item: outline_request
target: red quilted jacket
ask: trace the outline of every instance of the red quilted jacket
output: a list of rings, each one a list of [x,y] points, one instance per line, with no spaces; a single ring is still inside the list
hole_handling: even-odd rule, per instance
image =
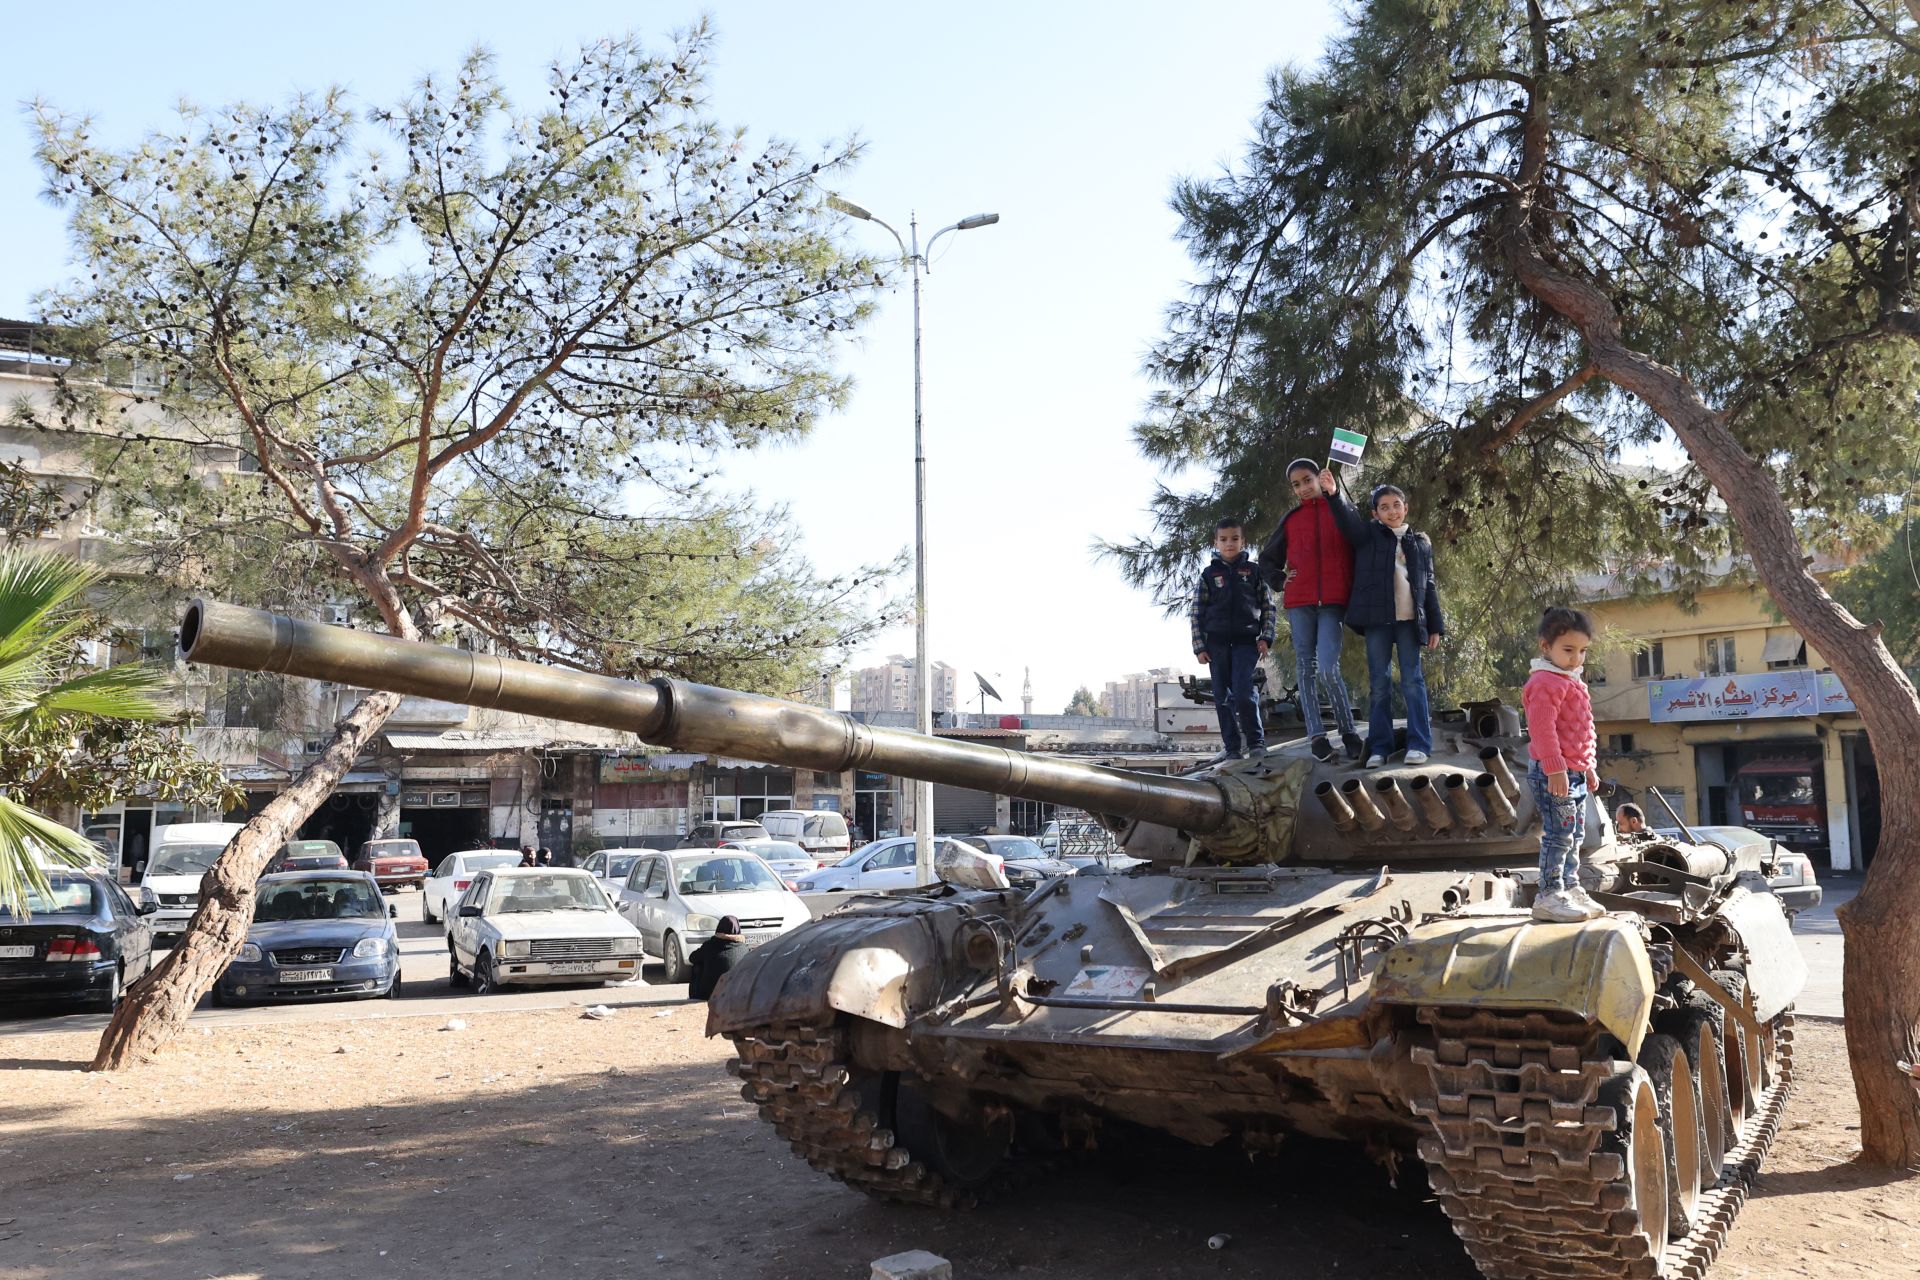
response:
[[[1341,534],[1326,500],[1316,497],[1297,506],[1281,520],[1278,528],[1262,549],[1260,561],[1270,586],[1279,589],[1283,568],[1293,570],[1284,587],[1282,602],[1284,609],[1322,605],[1346,607],[1350,598],[1354,569],[1353,549]]]

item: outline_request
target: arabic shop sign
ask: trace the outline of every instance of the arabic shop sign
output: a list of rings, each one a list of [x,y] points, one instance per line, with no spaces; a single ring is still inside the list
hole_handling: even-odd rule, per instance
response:
[[[1855,706],[1834,673],[1797,670],[1650,682],[1649,686],[1650,720],[1656,723],[1782,718],[1854,712]]]

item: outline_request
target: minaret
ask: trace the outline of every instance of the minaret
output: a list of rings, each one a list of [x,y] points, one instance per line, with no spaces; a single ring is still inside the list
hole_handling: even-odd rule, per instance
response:
[[[1022,692],[1023,716],[1032,716],[1033,690],[1031,680],[1031,669],[1028,667],[1024,669],[1025,675]]]

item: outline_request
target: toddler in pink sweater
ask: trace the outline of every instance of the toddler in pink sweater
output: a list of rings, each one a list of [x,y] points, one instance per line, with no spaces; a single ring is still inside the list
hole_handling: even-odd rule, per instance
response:
[[[1542,825],[1539,887],[1531,913],[1536,920],[1566,923],[1596,918],[1606,912],[1578,883],[1579,852],[1584,840],[1584,816],[1587,797],[1597,785],[1596,736],[1589,691],[1581,676],[1593,636],[1593,623],[1583,611],[1558,606],[1545,609],[1538,632],[1540,652],[1521,694],[1529,732],[1529,782]]]

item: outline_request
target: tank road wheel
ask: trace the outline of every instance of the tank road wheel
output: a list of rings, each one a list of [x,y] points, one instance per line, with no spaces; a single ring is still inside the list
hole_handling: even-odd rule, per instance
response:
[[[1698,1102],[1703,1153],[1701,1187],[1710,1189],[1718,1184],[1729,1147],[1736,1134],[1728,1097],[1728,1086],[1724,1056],[1721,1048],[1719,1023],[1705,1010],[1691,1003],[1655,1017],[1657,1027],[1677,1041],[1686,1052],[1692,1072],[1695,1094]]]
[[[1659,1123],[1665,1135],[1665,1179],[1668,1186],[1670,1234],[1676,1239],[1691,1233],[1700,1202],[1705,1157],[1700,1108],[1693,1069],[1681,1043],[1669,1035],[1655,1034],[1645,1037],[1637,1060],[1651,1079],[1658,1103]]]
[[[898,1073],[865,1071],[848,1061],[843,1027],[758,1027],[731,1035],[739,1055],[728,1068],[743,1081],[742,1094],[809,1165],[876,1198],[943,1208],[968,1208],[997,1189],[1006,1170],[1011,1126],[963,1126],[938,1115]]]
[[[1765,1048],[1738,1019],[1728,1018],[1721,1009],[1730,1093],[1736,1087],[1740,1094],[1739,1120],[1743,1124],[1755,1110],[1765,1086],[1766,1070],[1761,1061]],[[1745,1007],[1751,1010],[1751,1000],[1743,974],[1721,970],[1710,975]]]

